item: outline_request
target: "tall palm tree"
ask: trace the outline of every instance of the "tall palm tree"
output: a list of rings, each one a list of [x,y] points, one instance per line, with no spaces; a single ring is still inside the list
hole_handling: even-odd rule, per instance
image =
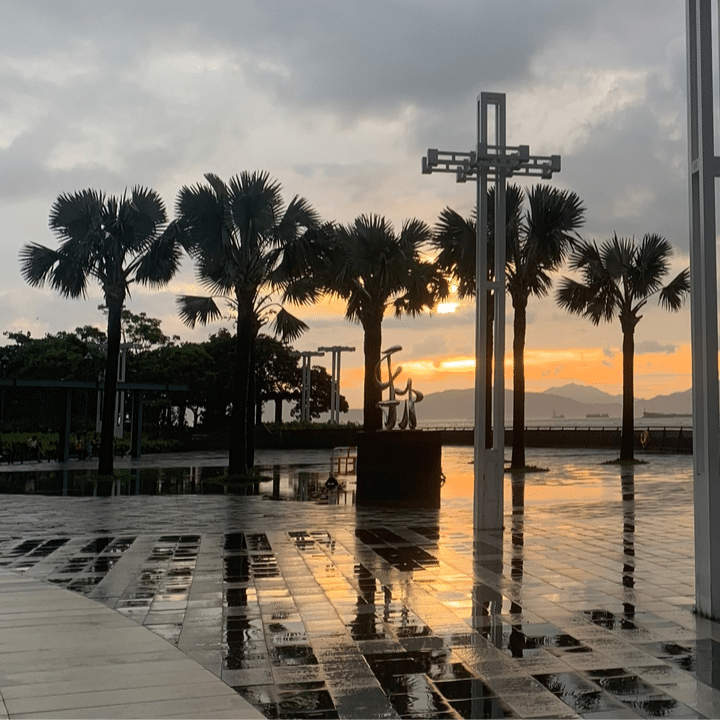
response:
[[[95,278],[102,288],[107,309],[107,351],[101,436],[98,471],[100,475],[113,475],[113,443],[119,350],[121,341],[121,320],[124,303],[133,282],[158,287],[166,285],[179,267],[181,249],[177,242],[177,229],[174,223],[167,225],[165,206],[158,194],[152,189],[137,187],[129,193],[116,198],[91,189],[58,196],[50,211],[50,226],[60,242],[59,249],[52,249],[36,243],[25,244],[20,251],[21,273],[30,286],[41,286],[46,282],[65,297],[76,298],[85,296],[90,279]]]
[[[669,260],[673,252],[670,243],[658,234],[646,234],[639,245],[632,239],[615,236],[598,247],[595,242],[582,242],[575,249],[570,260],[570,268],[581,274],[582,282],[563,277],[556,295],[558,304],[572,313],[587,317],[596,326],[602,320],[609,322],[618,316],[623,334],[623,413],[620,461],[632,461],[634,456],[634,330],[642,316],[640,312],[652,295],[659,294],[659,305],[670,311],[678,312],[689,290],[689,269],[683,270],[666,285],[661,285],[669,270]]]
[[[185,295],[178,299],[180,317],[192,328],[197,322],[204,324],[223,316],[215,300],[223,299],[236,314],[236,350],[234,374],[235,380],[232,403],[229,473],[243,477],[253,465],[254,457],[255,343],[259,330],[271,319],[274,332],[284,340],[296,340],[308,326],[273,300],[273,291],[288,281],[289,271],[279,274],[279,269],[287,265],[283,258],[307,233],[320,227],[319,216],[306,200],[297,196],[285,207],[281,193],[281,185],[270,178],[268,172],[244,172],[225,183],[217,175],[205,174],[206,183],[182,188],[177,196],[176,211],[186,250],[195,261],[198,280],[212,295],[205,297]]]
[[[511,183],[506,190],[506,286],[512,300],[514,313],[513,361],[513,447],[511,468],[519,470],[525,467],[524,427],[525,423],[525,387],[524,354],[527,320],[527,304],[531,295],[545,296],[552,284],[550,273],[559,267],[576,237],[576,231],[584,223],[584,207],[577,194],[545,185],[536,185],[528,192]],[[466,220],[447,208],[441,215],[436,229],[435,244],[439,251],[437,263],[458,281],[458,290],[461,297],[475,294],[475,219]],[[489,266],[494,252],[494,188],[488,190],[488,244]],[[489,337],[486,387],[491,386],[492,332],[492,304],[488,302],[487,332]],[[492,443],[488,428],[489,423],[487,406],[486,421],[486,443]],[[528,210],[523,214],[523,202],[528,199]]]
[[[456,282],[458,296],[462,299],[475,296],[476,273],[476,213],[469,218],[464,218],[452,208],[445,208],[441,213],[435,228],[432,243],[437,251],[436,262],[441,270]],[[491,392],[492,388],[493,332],[494,315],[493,300],[493,293],[490,289],[487,294],[485,385],[486,393],[485,418],[485,447],[493,447]],[[506,188],[506,227],[509,234],[516,233],[520,218],[522,195],[518,186],[511,185]],[[487,249],[488,267],[488,279],[493,280],[495,188],[489,188],[487,201],[488,215]]]
[[[346,319],[361,323],[364,333],[364,430],[369,431],[379,430],[382,425],[382,412],[377,404],[381,399],[381,391],[375,381],[375,369],[381,358],[382,322],[386,311],[391,307],[397,318],[404,314],[416,316],[447,295],[447,282],[437,266],[421,257],[423,247],[429,245],[432,235],[430,228],[422,221],[415,219],[405,221],[399,235],[385,218],[374,215],[360,215],[351,225],[337,227],[329,257],[329,266],[326,277],[326,290],[347,302]]]
[[[577,193],[538,183],[526,193],[528,208],[517,227],[517,232],[507,233],[506,282],[514,310],[513,331],[513,442],[511,461],[511,469],[525,469],[525,383],[524,354],[527,324],[527,307],[530,296],[545,297],[552,286],[551,273],[559,269],[569,250],[578,238],[577,231],[585,222],[585,208]]]

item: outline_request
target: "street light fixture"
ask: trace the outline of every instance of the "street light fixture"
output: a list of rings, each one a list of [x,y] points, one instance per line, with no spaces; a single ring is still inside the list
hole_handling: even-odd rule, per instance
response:
[[[317,351],[324,352],[332,352],[331,397],[330,424],[339,424],[340,408],[340,365],[341,353],[345,351],[350,352],[354,352],[356,347],[337,346],[321,347]]]
[[[294,357],[302,357],[302,375],[301,398],[301,421],[310,420],[311,377],[311,373],[310,358],[318,356],[324,356],[324,352],[314,351],[291,351],[290,355]]]
[[[505,211],[507,178],[514,176],[538,176],[546,180],[561,169],[560,155],[531,156],[527,145],[506,146],[506,111],[505,94],[482,92],[477,101],[477,142],[475,150],[468,152],[429,150],[422,160],[422,173],[427,174],[438,172],[455,174],[457,182],[476,181],[476,344],[474,443],[474,526],[476,530],[500,530],[503,526],[504,427],[504,370],[506,302],[505,281],[506,243]],[[493,446],[486,449],[484,429],[486,403],[490,401],[485,392],[486,352],[487,292],[494,291],[492,412]],[[495,247],[492,280],[488,280],[487,237],[487,188],[489,178],[495,184]],[[494,108],[493,122],[495,138],[492,144],[488,144],[489,108]]]

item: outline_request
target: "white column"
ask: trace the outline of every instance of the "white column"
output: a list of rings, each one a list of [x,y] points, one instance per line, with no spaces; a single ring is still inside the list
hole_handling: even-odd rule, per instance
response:
[[[715,178],[718,174],[718,159],[714,155],[713,86],[712,79],[711,0],[687,0],[688,109],[691,303],[693,410],[696,606],[701,613],[720,620],[720,432],[718,378],[718,330],[715,207]]]

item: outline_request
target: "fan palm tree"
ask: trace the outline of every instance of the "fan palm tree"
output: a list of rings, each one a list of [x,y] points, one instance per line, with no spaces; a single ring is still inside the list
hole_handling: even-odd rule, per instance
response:
[[[634,456],[634,330],[642,317],[639,313],[653,295],[658,294],[660,306],[670,311],[678,312],[689,290],[689,269],[683,270],[666,285],[661,285],[669,270],[669,260],[673,252],[670,243],[658,234],[646,234],[639,245],[632,239],[615,236],[598,247],[595,242],[582,242],[575,249],[570,260],[570,268],[581,274],[582,282],[563,277],[556,295],[558,304],[572,313],[587,317],[596,326],[602,320],[609,322],[618,316],[623,334],[623,412],[620,461],[632,461]]]
[[[422,221],[415,219],[405,221],[398,235],[385,218],[374,215],[361,215],[350,225],[337,228],[328,257],[329,267],[326,275],[325,290],[346,301],[346,319],[361,323],[364,333],[364,395],[363,399],[364,427],[366,431],[380,430],[382,423],[382,412],[377,404],[381,399],[381,390],[375,381],[376,368],[381,358],[382,324],[385,313],[390,307],[398,318],[404,314],[416,316],[424,310],[433,308],[437,301],[447,296],[447,282],[437,266],[421,257],[422,248],[430,243],[432,235],[430,228]]]
[[[46,282],[65,297],[76,298],[86,296],[88,282],[94,277],[102,288],[107,309],[107,354],[105,374],[104,397],[98,471],[100,475],[113,475],[113,440],[115,420],[115,404],[123,306],[133,281],[157,288],[168,283],[178,268],[182,251],[177,242],[177,229],[174,223],[167,225],[165,206],[158,194],[152,189],[138,187],[120,197],[108,196],[91,189],[60,195],[52,206],[49,225],[61,243],[57,250],[35,243],[25,244],[20,251],[21,273],[30,286],[41,286]]]
[[[551,273],[559,269],[569,250],[578,238],[577,231],[584,223],[585,208],[577,193],[538,183],[527,192],[528,208],[515,232],[507,234],[506,279],[508,292],[511,296],[514,313],[513,331],[513,444],[510,469],[525,469],[525,383],[524,354],[527,324],[527,307],[530,296],[543,297],[547,295],[552,285]]]
[[[439,268],[456,282],[458,297],[463,299],[475,296],[476,272],[476,213],[469,218],[464,218],[452,208],[445,208],[441,213],[435,228],[432,243],[437,251],[436,262]],[[492,447],[493,442],[492,429],[492,412],[491,397],[492,391],[493,329],[494,318],[493,293],[490,289],[487,294],[485,387],[486,391],[485,418],[485,447]],[[520,190],[516,185],[509,185],[506,191],[506,227],[508,233],[516,233],[519,222],[522,197]],[[487,249],[488,267],[488,279],[493,280],[494,252],[494,188],[489,188],[487,201],[488,217]]]
[[[552,284],[550,273],[559,267],[576,237],[576,231],[584,222],[584,208],[581,200],[575,193],[540,184],[533,187],[527,193],[517,185],[509,184],[506,190],[506,288],[511,297],[514,311],[513,360],[513,447],[511,467],[518,470],[525,467],[524,427],[525,423],[525,388],[524,355],[527,321],[527,305],[531,295],[545,296]],[[449,208],[441,214],[435,235],[435,245],[439,252],[437,262],[444,271],[449,273],[458,281],[458,291],[461,296],[475,295],[475,219],[465,220]],[[494,251],[494,188],[488,190],[488,244],[489,268]],[[492,304],[488,301],[488,354],[486,388],[491,386],[492,335]],[[486,443],[493,443],[488,431],[490,407],[486,407]],[[528,210],[523,215],[522,208],[525,198],[528,202]]]
[[[236,350],[232,404],[229,470],[230,475],[244,476],[253,465],[254,457],[255,343],[259,330],[271,319],[274,332],[284,340],[296,340],[308,326],[273,300],[272,290],[286,286],[293,277],[283,256],[286,251],[302,255],[301,248],[294,247],[304,236],[321,227],[319,217],[307,200],[296,196],[286,207],[283,202],[280,184],[261,171],[233,176],[227,184],[214,174],[205,174],[206,183],[182,188],[177,196],[176,211],[186,250],[195,261],[198,280],[212,295],[205,297],[185,295],[178,299],[180,317],[191,327],[221,318],[223,313],[215,300],[224,300],[236,314]],[[306,258],[296,257],[297,263],[310,261]]]

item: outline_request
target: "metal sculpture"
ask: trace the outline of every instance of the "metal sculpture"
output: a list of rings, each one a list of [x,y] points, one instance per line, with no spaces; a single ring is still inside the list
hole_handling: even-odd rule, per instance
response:
[[[397,345],[389,348],[383,352],[380,360],[375,369],[375,384],[383,391],[388,389],[388,400],[378,402],[377,406],[385,411],[384,430],[392,430],[397,423],[400,429],[415,429],[417,425],[417,419],[415,405],[423,399],[424,395],[412,387],[412,379],[408,379],[405,388],[401,390],[395,387],[395,381],[402,372],[403,368],[399,366],[393,371],[391,361],[391,355],[403,350],[401,346]],[[396,397],[407,395],[404,405],[403,415],[399,425],[397,421],[397,409],[401,401]],[[387,362],[387,369],[388,379],[386,383],[382,379],[382,368],[383,362]]]

